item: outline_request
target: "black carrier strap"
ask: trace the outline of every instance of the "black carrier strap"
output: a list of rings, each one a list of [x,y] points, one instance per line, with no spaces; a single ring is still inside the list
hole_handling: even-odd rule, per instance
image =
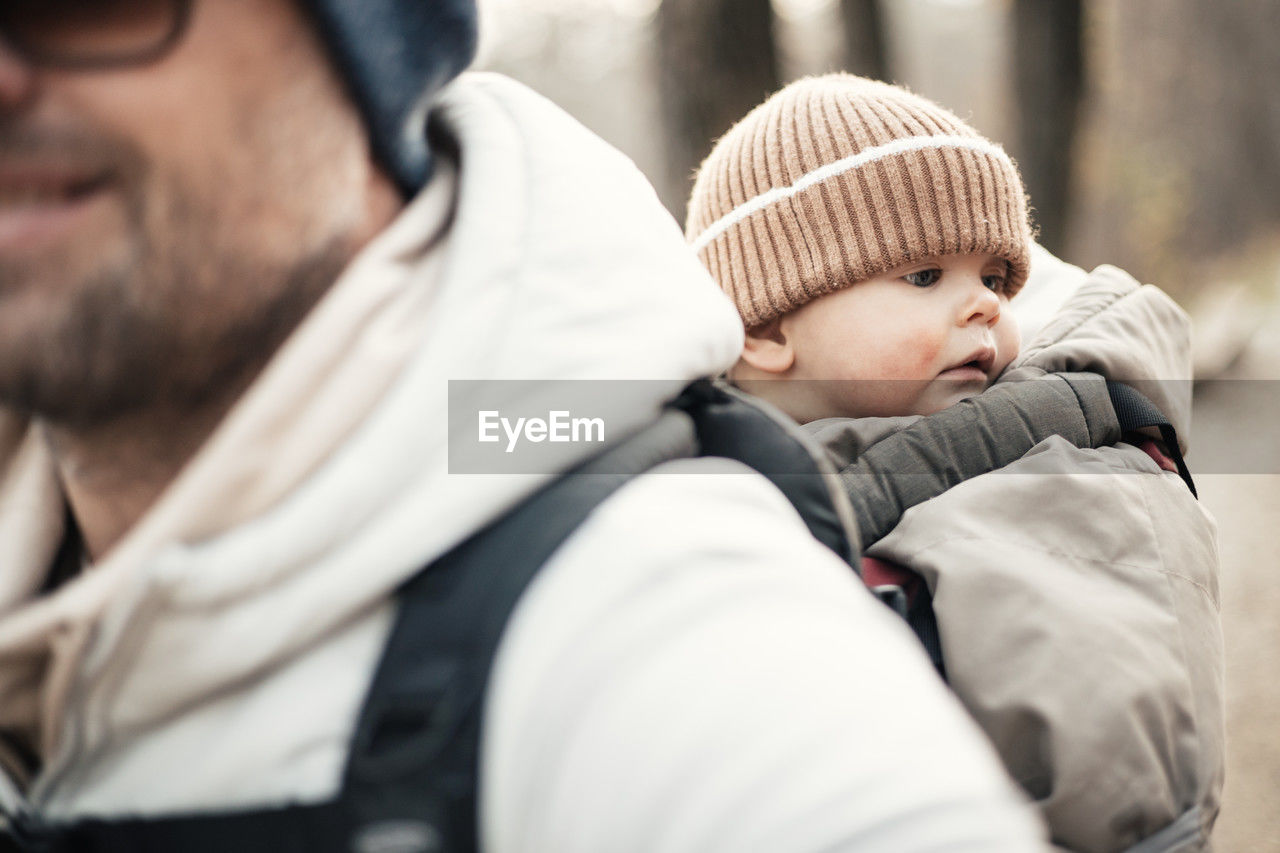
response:
[[[1199,497],[1192,477],[1181,453],[1175,428],[1159,408],[1133,387],[1119,382],[1107,381],[1107,389],[1122,432],[1126,434],[1137,432],[1145,428],[1156,428],[1159,432],[1167,454],[1173,461],[1180,476],[1195,497]]]
[[[556,481],[409,582],[403,593],[400,614],[371,688],[353,746],[344,795],[357,809],[365,833],[381,824],[403,828],[406,819],[424,822],[423,833],[438,832],[443,844],[424,850],[469,851],[478,848],[476,799],[482,701],[501,636],[518,599],[547,559],[596,507],[634,477],[670,460],[698,456],[729,456],[767,473],[800,511],[815,535],[851,562],[848,537],[803,440],[724,388],[703,381],[688,388],[653,426]]]
[[[338,840],[346,837],[348,822],[338,803],[314,806],[293,806],[250,812],[223,813],[149,819],[145,818],[82,821],[70,826],[44,825],[28,818],[19,820],[11,829],[15,850],[30,853],[198,853],[225,853],[229,851],[299,853],[311,851],[353,851],[358,848],[340,845]],[[8,850],[0,839],[0,851]]]
[[[402,827],[412,821],[425,836],[438,837],[439,843],[423,850],[466,851],[477,849],[476,796],[482,702],[494,656],[511,611],[537,571],[592,510],[637,474],[670,460],[697,454],[694,435],[686,415],[670,410],[658,423],[547,487],[412,579],[403,590],[398,618],[373,681],[354,739],[343,796],[352,804],[364,833],[377,832],[376,826]]]
[[[417,574],[401,588],[399,611],[358,721],[340,796],[330,803],[233,813],[80,822],[72,826],[48,826],[23,818],[13,827],[22,849],[59,853],[76,851],[107,852],[259,853],[345,851],[356,853],[451,853],[478,849],[476,800],[482,703],[494,657],[512,609],[541,566],[597,506],[634,477],[670,460],[699,456],[725,456],[739,460],[769,477],[796,507],[815,536],[853,566],[857,550],[850,540],[820,464],[800,434],[731,388],[704,381],[690,386],[651,426],[553,482]]]
[[[815,457],[812,443],[785,416],[773,414],[757,400],[730,386],[701,380],[691,385],[673,404],[692,418],[697,432],[701,456],[730,458],[741,462],[764,475],[785,495],[801,516],[812,535],[856,569],[861,547],[852,517],[843,498],[836,498],[831,491],[843,489],[833,471]],[[837,507],[847,507],[843,520]]]

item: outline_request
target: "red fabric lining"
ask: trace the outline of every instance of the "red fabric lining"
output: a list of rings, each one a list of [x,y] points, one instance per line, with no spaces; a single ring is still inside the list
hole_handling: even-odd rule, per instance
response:
[[[908,604],[912,604],[923,581],[918,574],[897,564],[871,557],[863,557],[861,562],[862,578],[868,589],[880,586],[900,586],[908,598]]]
[[[1153,439],[1145,439],[1137,445],[1152,458],[1161,469],[1169,472],[1178,473],[1177,467],[1173,460],[1163,452]]]

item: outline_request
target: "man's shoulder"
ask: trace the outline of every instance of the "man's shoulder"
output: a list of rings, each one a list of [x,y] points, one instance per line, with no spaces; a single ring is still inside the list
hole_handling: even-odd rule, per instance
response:
[[[498,104],[513,104],[518,107],[527,105],[558,110],[552,102],[528,86],[504,74],[488,71],[468,71],[453,80],[436,95],[435,104],[447,108],[453,108],[459,105],[487,101]]]
[[[677,460],[663,464],[632,480],[596,510],[547,565],[553,571],[559,562],[572,563],[595,551],[595,543],[635,543],[637,550],[627,553],[615,572],[630,568],[643,573],[672,559],[690,568],[709,562],[731,561],[736,565],[752,564],[767,565],[777,556],[786,555],[800,578],[815,572],[831,583],[860,590],[856,576],[843,561],[813,537],[793,505],[768,478],[739,461],[715,457]]]
[[[824,811],[845,842],[884,830],[891,839],[919,839],[939,830],[935,823],[919,820],[920,805],[990,809],[997,822],[1019,820],[989,753],[957,710],[903,623],[868,594],[852,569],[813,538],[784,495],[764,477],[728,459],[674,461],[632,481],[597,509],[547,564],[514,612],[496,659],[484,719],[481,815],[490,849],[589,850],[701,849],[724,807],[736,815],[743,844],[798,831],[780,849],[824,849],[830,845],[799,830],[790,807]],[[871,787],[880,795],[875,806],[849,808]],[[907,841],[868,849],[915,849]]]
[[[438,93],[433,104],[433,110],[449,124],[475,120],[477,112],[485,114],[488,122],[485,129],[492,129],[492,122],[504,120],[528,133],[528,128],[546,126],[557,132],[562,132],[571,127],[586,137],[596,137],[553,101],[527,85],[500,73],[487,71],[471,71],[461,75]]]

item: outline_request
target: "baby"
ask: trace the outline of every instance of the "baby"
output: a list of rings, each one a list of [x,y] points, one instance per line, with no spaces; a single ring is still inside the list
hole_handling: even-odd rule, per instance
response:
[[[1080,371],[1143,384],[1184,435],[1189,411],[1189,323],[1169,297],[1107,266],[1084,275],[1073,297],[1024,347],[1008,303],[1028,279],[1032,246],[1027,203],[1017,170],[1005,152],[944,109],[901,88],[842,74],[797,81],[750,113],[720,140],[701,168],[689,206],[687,236],[712,275],[737,305],[746,331],[744,350],[730,377],[800,421],[844,463],[913,416],[930,415],[980,393],[998,379],[1027,379]],[[865,543],[864,576],[922,577],[933,608],[912,625],[943,658],[947,680],[1044,816],[1056,845],[1078,851],[1126,849],[1145,840],[1150,849],[1205,849],[1217,811],[1223,768],[1222,651],[1216,599],[1218,565],[1213,523],[1158,450],[1141,440],[1082,450],[1053,435],[1003,470],[969,480],[907,511],[885,538]]]
[[[985,389],[1017,355],[1021,339],[1007,302],[1026,282],[1032,239],[1025,198],[1017,170],[1003,150],[936,105],[888,84],[841,75],[806,80],[788,87],[746,117],[706,161],[690,202],[688,233],[705,264],[736,303],[747,331],[746,347],[731,377],[804,423],[822,418],[931,414]]]

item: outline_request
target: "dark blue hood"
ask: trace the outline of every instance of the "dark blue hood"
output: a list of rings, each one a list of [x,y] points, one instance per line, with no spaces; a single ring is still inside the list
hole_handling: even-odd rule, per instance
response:
[[[424,127],[428,105],[436,92],[471,63],[477,48],[477,14],[474,0],[305,0],[369,128],[374,154],[407,196],[413,195],[429,178],[431,158]]]

